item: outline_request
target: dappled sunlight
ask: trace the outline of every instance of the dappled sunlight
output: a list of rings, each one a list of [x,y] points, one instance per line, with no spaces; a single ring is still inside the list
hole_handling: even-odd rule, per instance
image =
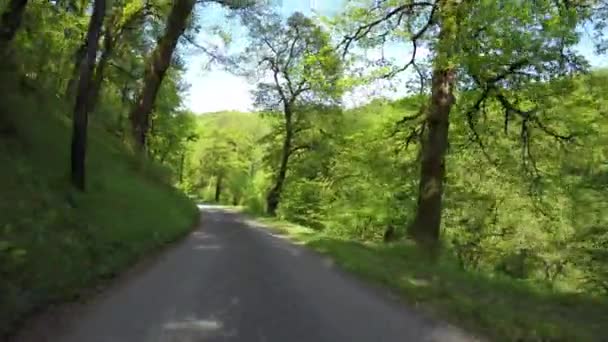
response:
[[[216,205],[208,204],[204,204],[200,203],[196,206],[201,210],[203,210],[213,212],[221,212],[223,211],[231,208],[230,206]]]
[[[238,336],[238,329],[234,327],[229,327],[229,317],[234,310],[241,302],[238,297],[232,296],[222,309],[216,310],[212,314],[201,317],[194,315],[189,315],[184,318],[174,319],[169,320],[162,325],[162,331],[161,336],[157,337],[158,341],[199,342],[211,338],[225,339]]]
[[[168,322],[162,327],[166,330],[173,330],[171,331],[180,330],[188,330],[206,332],[211,332],[219,330],[222,328],[222,323],[216,320],[203,320],[187,319],[182,321]]]
[[[222,322],[214,318],[200,319],[189,317],[182,320],[169,321],[163,324],[160,334],[153,336],[149,340],[161,342],[177,341],[182,342],[197,342],[205,340],[209,338],[213,338],[221,336],[225,336],[224,325]]]
[[[415,287],[428,287],[432,284],[429,280],[420,278],[410,277],[405,276],[401,278],[401,280],[409,285],[411,285]]]
[[[301,255],[302,254],[302,250],[282,241],[277,240],[273,240],[272,244],[279,249],[280,249],[287,252],[292,256],[297,257]],[[282,237],[280,238],[284,239],[286,238]]]
[[[426,338],[423,339],[423,341],[434,342],[478,342],[483,340],[471,337],[470,335],[466,334],[460,329],[454,326],[447,324],[443,323],[439,323],[434,329],[432,329]]]
[[[335,262],[332,258],[328,257],[325,257],[323,261],[323,264],[326,268],[331,269],[335,267]]]
[[[241,209],[238,207],[225,205],[211,204],[206,204],[200,203],[196,205],[199,209],[199,210],[212,213],[239,213]]]
[[[204,240],[209,239],[214,239],[217,237],[215,236],[204,232],[198,231],[196,231],[192,233],[192,237],[196,239]]]
[[[220,245],[198,245],[193,248],[195,250],[215,251],[217,251],[222,249],[224,248]]]

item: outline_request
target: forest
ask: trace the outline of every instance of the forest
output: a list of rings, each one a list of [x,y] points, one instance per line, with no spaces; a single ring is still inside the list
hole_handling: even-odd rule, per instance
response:
[[[595,0],[477,1],[350,1],[333,17],[296,12],[286,17],[265,2],[220,0],[57,0],[53,1],[1,0],[0,39],[0,161],[0,274],[1,334],[37,307],[82,294],[81,290],[125,268],[140,256],[186,233],[195,215],[192,200],[237,207],[249,215],[306,229],[306,236],[292,238],[335,257],[347,270],[401,291],[412,301],[426,303],[443,317],[494,339],[514,341],[602,341],[608,314],[608,70],[594,67],[575,47],[582,39],[593,41],[595,59],[606,59],[608,3]],[[255,83],[252,112],[194,113],[183,104],[189,87],[184,77],[192,49],[206,55],[211,63]],[[237,50],[203,45],[195,38],[204,29],[230,45],[230,30],[202,25],[210,8],[220,8],[247,30],[246,45]],[[374,87],[379,80],[398,86],[398,99],[377,97],[362,105],[349,105],[348,98],[361,97],[361,88]],[[129,215],[122,226],[105,210],[122,206]],[[386,46],[400,47],[400,59],[365,52],[382,50]],[[46,274],[53,257],[67,263],[64,272]],[[88,272],[85,280],[71,276],[76,271]]]

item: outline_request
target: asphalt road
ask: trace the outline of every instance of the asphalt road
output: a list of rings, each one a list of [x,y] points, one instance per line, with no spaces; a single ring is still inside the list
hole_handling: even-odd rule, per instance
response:
[[[92,301],[37,323],[15,340],[21,342],[37,341],[70,342],[195,342],[203,341],[302,342],[417,341],[474,341],[458,329],[427,318],[378,288],[367,285],[337,269],[329,259],[290,243],[251,223],[243,216],[212,207],[202,207],[201,227],[185,240],[151,261],[141,270],[127,274]]]

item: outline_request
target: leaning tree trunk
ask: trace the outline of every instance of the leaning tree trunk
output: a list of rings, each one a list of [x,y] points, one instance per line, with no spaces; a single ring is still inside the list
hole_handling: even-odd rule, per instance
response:
[[[90,90],[89,99],[89,105],[90,111],[94,111],[98,102],[102,87],[105,75],[105,70],[111,58],[116,47],[121,39],[126,27],[134,26],[137,20],[144,17],[146,5],[141,10],[134,13],[123,21],[121,25],[117,26],[116,22],[120,20],[121,11],[115,11],[111,17],[106,22],[103,41],[103,49],[99,58]]]
[[[426,120],[426,132],[423,138],[421,156],[421,168],[416,216],[408,231],[409,235],[419,244],[432,249],[438,246],[441,223],[443,189],[445,174],[445,156],[448,144],[449,115],[455,100],[453,93],[456,80],[456,71],[452,63],[454,44],[456,36],[456,23],[453,18],[458,2],[451,0],[446,0],[441,3],[441,28],[438,45],[438,54],[433,73],[431,98]]]
[[[106,27],[104,38],[103,50],[99,59],[92,82],[90,89],[89,88],[88,105],[89,111],[94,111],[98,101],[102,86],[104,78],[105,72],[106,67],[113,52],[116,41],[113,35],[112,28],[110,27]]]
[[[103,19],[105,12],[105,0],[95,0],[93,12],[89,24],[87,35],[87,45],[86,56],[80,66],[80,73],[73,117],[73,127],[71,147],[71,179],[74,186],[84,192],[85,186],[85,169],[88,115],[88,97],[92,74],[94,68],[98,45],[98,41],[103,23]]]
[[[28,0],[10,0],[6,8],[0,17],[0,50],[4,50],[10,43],[14,38],[18,30],[21,25],[22,18],[25,11]]]
[[[281,161],[274,185],[269,192],[267,196],[267,213],[272,216],[275,216],[280,200],[283,187],[286,177],[289,159],[291,152],[293,135],[292,118],[292,114],[290,109],[286,106],[285,115],[285,133],[281,157]]]
[[[135,144],[140,150],[144,150],[146,145],[146,139],[149,127],[150,116],[156,96],[166,72],[170,65],[173,53],[177,44],[178,40],[183,33],[186,27],[188,19],[194,7],[195,0],[175,0],[172,7],[167,21],[165,33],[159,40],[156,47],[148,61],[145,70],[143,87],[137,98],[136,102],[129,115],[132,127],[132,133]]]

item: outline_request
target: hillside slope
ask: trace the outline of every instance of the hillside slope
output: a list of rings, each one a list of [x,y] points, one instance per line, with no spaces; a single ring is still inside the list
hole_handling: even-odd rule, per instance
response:
[[[20,319],[34,310],[52,302],[75,298],[85,289],[125,268],[147,252],[187,233],[198,215],[197,208],[192,201],[169,185],[166,171],[129,153],[120,140],[96,126],[94,117],[90,126],[89,139],[87,193],[76,193],[69,185],[69,153],[70,131],[69,107],[55,98],[39,94],[24,96],[8,95],[13,90],[6,88],[0,102],[0,239],[0,336],[10,331]]]

